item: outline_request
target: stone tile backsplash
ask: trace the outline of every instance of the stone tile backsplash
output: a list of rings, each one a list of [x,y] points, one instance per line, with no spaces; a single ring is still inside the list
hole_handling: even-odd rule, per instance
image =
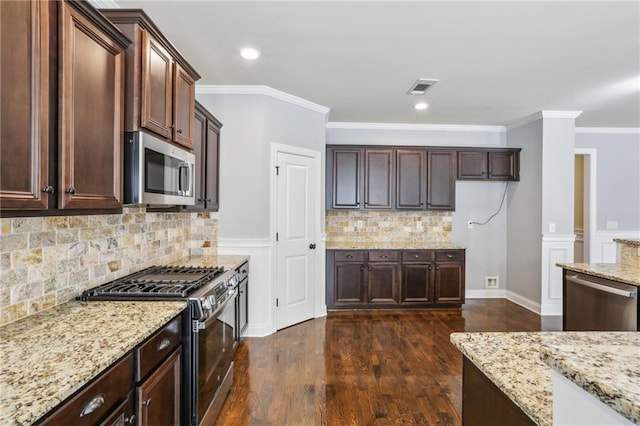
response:
[[[423,242],[431,243],[436,242],[451,243],[452,219],[452,212],[378,211],[356,211],[352,210],[338,211],[333,210],[326,213],[326,224],[327,244],[354,242],[358,243],[387,242],[399,243],[406,242],[416,243]]]
[[[218,213],[164,213],[146,212],[145,207],[125,207],[122,214],[17,218],[0,218],[0,324],[4,324],[71,300],[87,289],[153,265],[169,263],[189,255],[217,254]]]

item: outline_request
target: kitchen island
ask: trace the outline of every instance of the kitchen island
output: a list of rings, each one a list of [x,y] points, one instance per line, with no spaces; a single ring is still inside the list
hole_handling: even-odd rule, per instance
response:
[[[463,418],[483,419],[494,414],[496,407],[484,404],[481,410],[474,410],[485,395],[479,388],[469,389],[468,368],[476,369],[528,418],[532,425],[553,425],[553,371],[562,361],[555,360],[561,355],[553,355],[555,348],[562,347],[564,359],[572,359],[576,366],[597,372],[597,376],[572,374],[572,368],[564,367],[559,371],[631,421],[638,421],[640,409],[640,334],[623,332],[529,332],[525,333],[453,333],[450,340],[464,354],[463,387]],[[617,362],[600,362],[604,353],[627,353],[623,363],[620,357]],[[480,419],[479,424],[485,424]]]

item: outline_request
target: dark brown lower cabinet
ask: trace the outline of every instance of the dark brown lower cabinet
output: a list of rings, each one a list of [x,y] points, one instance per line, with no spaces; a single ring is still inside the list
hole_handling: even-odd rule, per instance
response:
[[[100,426],[118,426],[131,425],[135,424],[135,396],[132,391],[123,402],[118,406],[116,408],[110,416],[102,422],[101,421]]]
[[[171,426],[180,424],[181,410],[181,346],[153,372],[138,388],[138,412],[139,424],[143,426],[160,426],[164,425]]]
[[[496,425],[507,426],[521,426],[536,425],[533,421],[465,356],[463,360],[463,385],[462,408],[462,426],[492,426]]]
[[[464,284],[465,280],[464,249],[455,250],[327,250],[327,288],[327,308],[334,309],[419,308],[444,306],[459,307],[464,301]]]

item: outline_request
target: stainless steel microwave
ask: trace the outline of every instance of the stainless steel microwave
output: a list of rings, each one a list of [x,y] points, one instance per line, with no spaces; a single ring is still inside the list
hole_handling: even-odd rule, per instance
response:
[[[173,205],[195,205],[194,185],[195,157],[192,153],[174,146],[149,134],[142,132],[125,132],[124,143],[124,204]]]

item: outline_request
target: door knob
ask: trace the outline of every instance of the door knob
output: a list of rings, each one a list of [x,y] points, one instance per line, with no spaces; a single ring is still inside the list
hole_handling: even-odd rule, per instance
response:
[[[312,250],[316,248],[316,244],[315,243],[311,243],[309,246],[309,249],[313,249]]]

